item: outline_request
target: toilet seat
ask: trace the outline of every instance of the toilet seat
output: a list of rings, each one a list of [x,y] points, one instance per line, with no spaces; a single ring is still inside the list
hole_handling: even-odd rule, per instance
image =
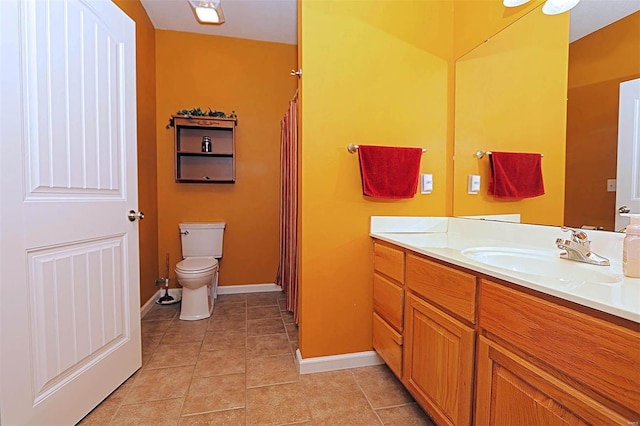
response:
[[[212,257],[194,257],[192,258],[187,258],[177,263],[175,270],[178,273],[187,275],[190,274],[200,274],[213,271],[218,267],[218,260]]]

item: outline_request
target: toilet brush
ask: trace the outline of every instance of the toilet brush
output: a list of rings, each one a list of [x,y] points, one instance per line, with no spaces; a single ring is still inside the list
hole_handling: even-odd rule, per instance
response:
[[[169,284],[169,253],[167,253],[166,256],[166,277],[164,281],[165,283],[165,291],[164,295],[159,298],[157,302],[157,303],[162,304],[170,304],[174,302],[174,298],[168,294]]]

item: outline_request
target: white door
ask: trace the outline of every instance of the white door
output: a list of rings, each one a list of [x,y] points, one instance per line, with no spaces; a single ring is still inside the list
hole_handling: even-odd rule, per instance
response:
[[[618,213],[627,209],[632,213],[640,214],[640,79],[620,83],[619,119],[618,134],[617,178],[616,191],[616,212],[615,231],[625,228],[629,223],[629,218],[620,216]]]
[[[4,425],[70,425],[78,421],[141,366],[138,240],[138,223],[127,220],[128,210],[137,210],[135,74],[135,24],[110,1],[54,0],[0,0],[0,375],[0,422]]]

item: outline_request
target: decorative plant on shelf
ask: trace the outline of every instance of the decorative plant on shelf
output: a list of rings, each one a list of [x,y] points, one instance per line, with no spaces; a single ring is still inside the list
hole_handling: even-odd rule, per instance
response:
[[[235,111],[231,111],[231,113],[227,115],[225,112],[221,111],[213,110],[208,107],[208,111],[204,111],[200,108],[195,108],[190,110],[184,109],[176,112],[176,115],[184,116],[185,118],[202,117],[210,117],[231,118],[236,119],[237,115]],[[174,127],[174,119],[175,118],[171,117],[166,127],[168,130],[170,127]]]

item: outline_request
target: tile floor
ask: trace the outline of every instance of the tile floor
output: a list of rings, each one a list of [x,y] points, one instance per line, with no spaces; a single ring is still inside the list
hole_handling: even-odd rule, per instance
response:
[[[82,420],[81,425],[294,425],[434,425],[385,365],[305,375],[298,375],[294,360],[297,343],[297,330],[292,314],[285,311],[283,293],[219,295],[212,317],[202,321],[182,321],[178,319],[179,305],[155,306],[142,319],[142,368]]]

